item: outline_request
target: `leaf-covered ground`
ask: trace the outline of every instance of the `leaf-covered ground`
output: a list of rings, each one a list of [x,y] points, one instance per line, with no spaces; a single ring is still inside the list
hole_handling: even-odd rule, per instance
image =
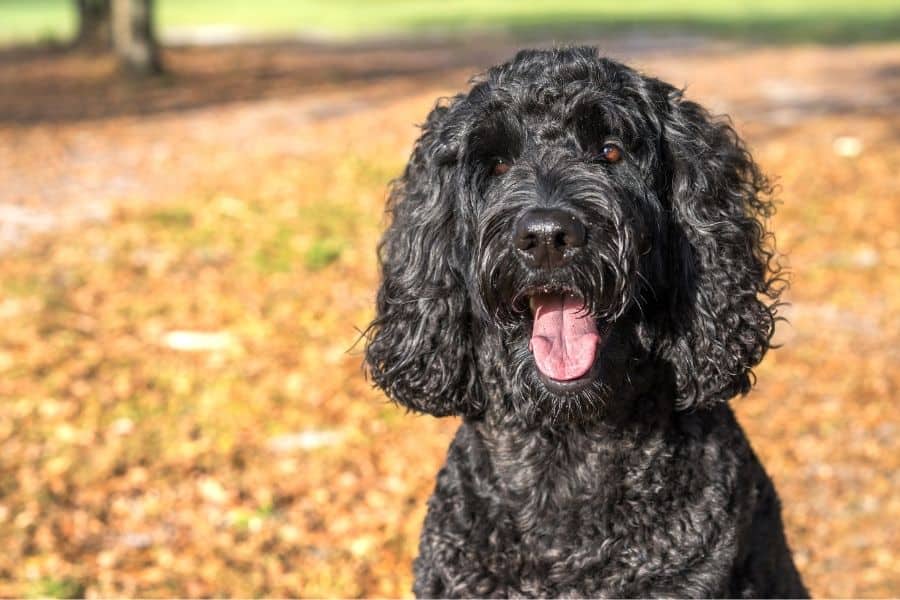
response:
[[[457,422],[403,414],[367,385],[360,364],[359,332],[370,320],[376,279],[374,250],[381,227],[385,185],[401,170],[420,122],[436,98],[462,88],[469,73],[509,54],[504,44],[485,41],[464,47],[436,44],[410,48],[259,47],[169,51],[170,76],[152,85],[114,80],[110,62],[60,54],[27,53],[0,57],[0,519],[0,596],[395,596],[409,594],[410,568],[427,496]],[[789,319],[777,335],[784,346],[767,357],[752,395],[733,402],[752,441],[781,491],[789,539],[807,583],[816,596],[900,596],[900,423],[895,405],[900,381],[900,46],[749,48],[704,44],[667,48],[625,43],[611,51],[647,71],[688,87],[688,95],[734,117],[766,171],[778,177],[781,207],[772,224],[792,272]]]

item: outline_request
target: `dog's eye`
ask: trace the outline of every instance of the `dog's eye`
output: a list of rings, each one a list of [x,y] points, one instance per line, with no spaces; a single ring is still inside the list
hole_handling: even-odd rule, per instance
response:
[[[492,176],[499,176],[504,174],[509,171],[511,164],[507,162],[500,158],[495,158],[493,164],[491,172]]]
[[[598,158],[606,162],[613,163],[620,161],[623,157],[624,151],[619,145],[611,142],[606,142],[601,148]]]

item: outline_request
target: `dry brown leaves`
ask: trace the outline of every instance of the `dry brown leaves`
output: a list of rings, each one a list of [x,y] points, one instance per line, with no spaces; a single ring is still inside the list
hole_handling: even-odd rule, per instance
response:
[[[348,64],[347,54],[316,55],[318,88],[290,82],[297,55],[272,53],[240,63],[252,87],[271,75],[266,94],[231,92],[237,49],[224,55],[173,54],[170,64],[208,73],[207,94],[189,110],[167,110],[165,85],[143,100],[107,81],[103,65],[63,56],[34,57],[27,77],[20,64],[0,63],[0,81],[21,80],[24,94],[1,98],[7,114],[33,115],[39,88],[89,96],[105,85],[123,97],[116,117],[73,111],[52,120],[0,123],[0,186],[7,206],[58,217],[54,229],[1,256],[0,279],[0,595],[179,596],[406,596],[424,505],[456,422],[403,414],[370,388],[362,374],[357,337],[369,320],[376,279],[374,248],[381,228],[385,184],[400,171],[416,130],[435,97],[461,88],[466,65],[449,61],[436,71],[408,71],[329,85],[329,65]],[[782,208],[772,224],[793,273],[781,348],[760,367],[758,389],[734,406],[781,492],[790,541],[811,590],[819,596],[887,596],[900,594],[900,430],[893,401],[900,391],[900,236],[898,114],[895,105],[900,48],[882,46],[839,49],[806,48],[635,56],[641,67],[678,82],[691,82],[690,96],[733,114],[767,172],[778,174]],[[66,224],[93,205],[104,220]],[[193,89],[176,76],[171,104]],[[481,58],[494,60],[508,50],[492,48]],[[384,67],[374,55],[371,73]]]

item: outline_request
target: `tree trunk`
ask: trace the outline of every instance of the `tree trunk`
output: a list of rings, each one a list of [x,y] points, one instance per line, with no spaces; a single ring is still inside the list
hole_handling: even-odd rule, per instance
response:
[[[153,26],[153,0],[112,0],[113,32],[113,44],[121,66],[129,74],[142,76],[162,73],[162,64]]]
[[[99,51],[106,50],[111,47],[111,23],[110,0],[76,0],[79,26],[76,41],[76,45],[82,48]]]

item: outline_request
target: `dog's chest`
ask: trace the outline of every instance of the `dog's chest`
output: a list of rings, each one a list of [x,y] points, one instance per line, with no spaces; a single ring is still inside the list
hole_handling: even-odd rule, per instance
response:
[[[719,460],[718,468],[729,470],[728,460],[684,447],[674,450],[664,443],[643,443],[640,448],[607,443],[552,444],[544,440],[505,440],[467,456],[467,465],[447,463],[455,480],[450,487],[439,483],[435,501],[443,489],[459,520],[443,523],[439,528],[452,537],[492,583],[504,582],[500,595],[628,595],[642,592],[634,587],[636,581],[648,586],[642,590],[666,589],[668,580],[690,581],[690,571],[725,570],[732,559],[736,533],[734,510],[727,485],[698,478],[704,461]]]

